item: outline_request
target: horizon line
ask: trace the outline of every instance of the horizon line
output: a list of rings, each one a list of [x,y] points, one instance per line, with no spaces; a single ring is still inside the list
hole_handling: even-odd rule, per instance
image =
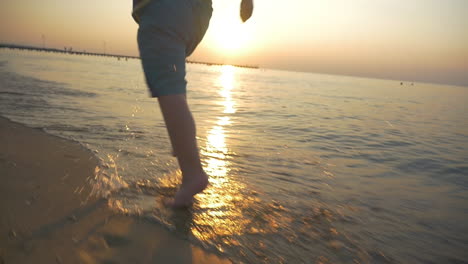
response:
[[[321,75],[340,76],[354,78],[360,78],[390,81],[395,81],[403,85],[406,83],[414,84],[415,83],[435,85],[443,85],[447,86],[468,88],[468,84],[458,84],[439,82],[430,82],[416,79],[412,80],[399,79],[392,77],[372,76],[368,76],[356,74],[338,73],[323,72],[294,69],[285,69],[280,67],[272,68],[274,67],[267,68],[261,67],[258,65],[250,65],[209,62],[186,60],[187,63],[196,64],[201,64],[211,66],[232,66],[240,68],[287,71],[292,72],[317,74]],[[0,48],[38,51],[41,52],[50,52],[77,55],[84,55],[95,56],[112,57],[120,59],[120,58],[131,59],[140,59],[139,56],[126,55],[114,54],[110,53],[88,52],[86,50],[80,51],[73,51],[71,46],[69,50],[65,46],[64,49],[41,47],[30,45],[7,43],[0,43]]]

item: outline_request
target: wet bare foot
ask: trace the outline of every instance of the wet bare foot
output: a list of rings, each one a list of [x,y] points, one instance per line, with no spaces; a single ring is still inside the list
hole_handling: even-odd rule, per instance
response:
[[[174,198],[168,199],[164,201],[165,205],[172,208],[182,208],[191,206],[193,203],[193,199],[194,195],[203,191],[207,187],[208,183],[208,176],[204,173],[197,176],[191,175],[191,178],[183,182],[180,187]]]

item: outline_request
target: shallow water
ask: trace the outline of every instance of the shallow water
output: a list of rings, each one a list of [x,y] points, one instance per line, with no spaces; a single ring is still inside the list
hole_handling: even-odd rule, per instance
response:
[[[244,69],[227,66],[188,65],[188,99],[197,123],[197,133],[204,167],[210,175],[210,186],[198,199],[191,211],[174,212],[161,206],[161,198],[173,194],[179,178],[176,161],[170,155],[171,149],[163,121],[156,101],[148,97],[139,61],[110,58],[16,51],[0,49],[0,114],[33,127],[40,127],[50,133],[79,141],[95,152],[103,164],[93,185],[100,195],[105,195],[116,209],[150,219],[207,248],[221,252],[238,263],[466,263],[468,256],[468,123],[468,88],[381,80],[257,69]]]

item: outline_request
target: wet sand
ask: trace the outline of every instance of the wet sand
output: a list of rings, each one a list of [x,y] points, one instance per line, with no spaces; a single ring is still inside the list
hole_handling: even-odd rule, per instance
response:
[[[91,188],[86,179],[92,177],[98,161],[89,151],[77,143],[49,135],[40,130],[29,128],[0,117],[0,264],[21,263],[194,263],[231,263],[229,260],[204,250],[176,236],[157,224],[135,216],[128,216],[117,213],[109,209],[106,200],[90,197]]]

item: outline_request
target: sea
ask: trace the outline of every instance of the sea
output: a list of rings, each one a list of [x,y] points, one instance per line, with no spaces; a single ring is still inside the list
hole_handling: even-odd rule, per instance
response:
[[[157,100],[149,97],[139,59],[92,56],[0,49],[0,115],[51,134],[79,142],[98,157],[100,165],[87,181],[93,186],[93,194],[105,197],[116,211],[146,219],[197,245],[225,256],[238,263],[468,263],[468,87],[462,87],[395,80],[385,80],[263,69],[254,69],[223,65],[187,64],[188,101],[197,125],[197,138],[203,165],[210,178],[209,188],[198,196],[192,209],[175,211],[163,207],[162,199],[174,194],[181,177],[177,162],[171,154],[172,150]]]

